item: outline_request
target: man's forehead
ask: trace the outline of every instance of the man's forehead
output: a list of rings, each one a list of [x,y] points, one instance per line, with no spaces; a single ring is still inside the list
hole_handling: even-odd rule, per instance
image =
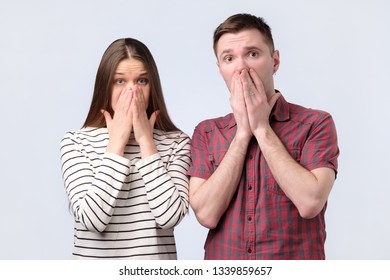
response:
[[[226,33],[222,35],[218,42],[217,47],[217,53],[224,53],[233,51],[237,49],[246,49],[261,48],[265,43],[264,37],[261,32],[255,29],[249,29],[251,30],[246,30],[236,33]]]

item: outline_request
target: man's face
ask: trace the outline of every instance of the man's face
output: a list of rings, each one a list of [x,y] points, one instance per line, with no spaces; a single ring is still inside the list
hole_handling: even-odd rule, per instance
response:
[[[269,96],[274,93],[273,75],[279,67],[279,54],[277,50],[272,53],[272,51],[266,43],[261,32],[256,29],[249,29],[238,32],[237,34],[229,33],[222,35],[217,44],[216,50],[217,58],[217,64],[224,80],[230,90],[231,81],[234,74],[236,72],[240,73],[243,69],[253,69],[257,74],[263,83],[266,94]]]

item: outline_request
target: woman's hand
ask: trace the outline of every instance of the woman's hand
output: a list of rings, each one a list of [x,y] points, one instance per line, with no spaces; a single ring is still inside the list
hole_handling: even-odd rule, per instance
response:
[[[142,159],[150,155],[157,153],[157,149],[154,142],[153,137],[153,130],[156,119],[158,115],[158,111],[152,113],[152,114],[149,120],[146,112],[147,106],[145,100],[144,95],[140,87],[136,86],[134,89],[134,94],[133,101],[131,106],[133,114],[133,124],[134,134],[136,142],[140,145]]]
[[[126,86],[121,92],[116,105],[114,116],[111,116],[109,112],[105,110],[101,110],[105,118],[108,131],[109,135],[109,140],[106,151],[116,154],[120,156],[123,156],[126,145],[128,142],[132,131],[133,123],[133,115],[131,105],[134,99],[134,92],[130,86]]]

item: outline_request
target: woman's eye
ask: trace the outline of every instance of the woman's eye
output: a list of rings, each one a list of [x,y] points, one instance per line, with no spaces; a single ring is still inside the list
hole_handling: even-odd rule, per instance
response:
[[[138,84],[145,85],[148,83],[148,79],[144,78],[142,78],[138,80]]]
[[[122,79],[117,79],[116,81],[116,85],[117,84],[119,85],[124,84],[124,80]]]

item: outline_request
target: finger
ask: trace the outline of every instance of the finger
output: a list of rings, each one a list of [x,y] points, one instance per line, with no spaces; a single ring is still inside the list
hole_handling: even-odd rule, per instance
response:
[[[134,92],[130,86],[127,86],[124,90],[121,95],[123,99],[122,100],[122,104],[124,109],[127,110],[130,108],[131,103],[134,96]]]
[[[135,90],[136,98],[138,106],[138,109],[141,111],[146,110],[145,103],[145,101],[142,89],[138,87],[136,87]]]
[[[130,86],[126,86],[126,87],[121,90],[123,91],[121,91],[117,101],[116,110],[114,111],[125,113],[123,114],[127,114],[128,113],[133,95],[132,90]]]
[[[146,119],[146,111],[144,103],[144,99],[142,91],[137,87],[135,88],[134,89],[134,100],[133,104],[134,116],[138,119],[144,115]]]
[[[241,82],[239,77],[239,73],[237,72],[235,73],[234,74],[232,78],[231,85],[231,94],[233,95],[237,95],[236,93],[240,91],[241,86]]]
[[[106,126],[109,127],[112,121],[112,118],[109,112],[103,109],[102,108],[101,113],[102,113],[104,117],[106,122]]]
[[[274,105],[281,95],[281,93],[280,92],[276,92],[276,93],[272,95],[269,101],[269,104],[272,109]]]
[[[252,97],[255,93],[254,91],[255,89],[251,78],[248,71],[245,69],[241,72],[240,77],[240,78],[242,85],[244,97],[247,101],[248,97]]]
[[[132,113],[133,117],[137,116],[138,112],[138,103],[137,96],[136,92],[133,91],[133,97],[130,105],[130,109]]]
[[[259,76],[255,70],[254,69],[250,69],[249,73],[251,81],[253,81],[254,86],[259,93],[261,94],[265,94],[264,90],[264,86]]]
[[[244,102],[244,95],[247,94],[247,90],[246,92],[241,76],[242,74],[238,73],[237,75],[236,84],[236,92],[237,98],[238,98],[240,102]]]
[[[153,130],[156,120],[160,112],[161,111],[156,110],[158,111],[156,111],[152,113],[150,118],[149,121],[150,125],[152,129]]]
[[[240,78],[242,82],[243,88],[243,97],[247,108],[251,107],[254,103],[257,92],[257,90],[254,84],[253,83],[252,79],[247,70],[243,70],[241,74]]]
[[[127,98],[130,91],[131,91],[131,87],[128,85],[124,87],[121,91],[119,96],[118,101],[121,100],[121,101],[126,99]]]
[[[236,87],[236,83],[237,75],[235,72],[232,77],[232,80],[231,80],[229,89],[231,94],[235,91]]]

